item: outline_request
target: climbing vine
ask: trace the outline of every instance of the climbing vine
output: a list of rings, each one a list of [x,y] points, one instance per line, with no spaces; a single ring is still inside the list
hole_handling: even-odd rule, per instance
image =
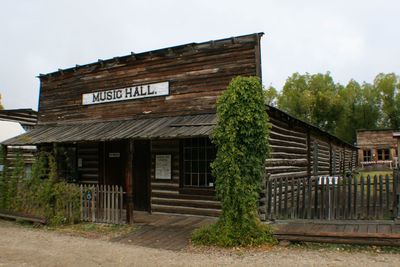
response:
[[[217,147],[217,155],[215,160],[212,164],[213,174],[216,178],[216,191],[222,205],[222,214],[216,224],[202,228],[194,233],[192,240],[196,244],[201,244],[225,246],[233,246],[256,245],[269,242],[274,242],[271,230],[259,221],[257,208],[262,178],[264,174],[264,166],[265,160],[269,153],[269,130],[268,117],[265,105],[265,95],[259,79],[255,77],[237,77],[232,80],[224,94],[217,100],[217,107],[218,123],[213,133],[212,140]]]

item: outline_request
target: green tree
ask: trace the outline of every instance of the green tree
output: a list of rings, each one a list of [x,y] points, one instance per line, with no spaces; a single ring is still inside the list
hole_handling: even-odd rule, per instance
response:
[[[334,82],[328,71],[325,75],[320,73],[311,75],[307,73],[303,75],[295,73],[287,79],[281,94],[278,98],[278,107],[292,115],[309,123],[313,124],[322,129],[330,132],[334,132],[335,128],[341,112],[341,104],[339,95],[339,91],[343,88],[341,85]]]
[[[374,86],[379,92],[382,99],[382,115],[381,126],[384,128],[393,128],[398,129],[400,126],[400,96],[399,92],[400,86],[400,81],[398,77],[393,73],[386,74],[381,73],[376,76],[374,82]]]
[[[2,97],[0,93],[0,110],[3,110],[4,108],[2,104],[1,105],[1,101]]]
[[[277,91],[274,87],[270,86],[264,91],[265,95],[265,102],[266,104],[271,106],[275,106],[279,95]]]
[[[268,117],[265,105],[265,94],[258,78],[254,77],[238,77],[233,79],[224,93],[218,100],[217,105],[218,123],[213,133],[213,141],[217,147],[217,155],[215,160],[212,164],[213,173],[216,178],[216,191],[222,205],[222,214],[216,224],[202,229],[196,232],[193,237],[194,243],[209,244],[224,246],[234,246],[258,244],[272,241],[271,231],[265,226],[261,225],[258,216],[257,206],[262,178],[264,174],[264,164],[269,151],[268,137],[269,133]]]
[[[379,93],[371,84],[365,83],[361,85],[354,80],[350,80],[348,84],[340,91],[339,95],[342,108],[336,127],[335,134],[339,137],[350,143],[354,143],[356,140],[356,129],[373,129],[377,128],[377,124],[380,119],[380,98]]]

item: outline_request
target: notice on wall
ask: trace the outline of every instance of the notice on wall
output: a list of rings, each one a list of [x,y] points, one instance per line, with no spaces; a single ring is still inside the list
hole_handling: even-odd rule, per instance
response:
[[[88,105],[106,103],[110,102],[121,101],[152,97],[163,96],[169,95],[169,81],[165,82],[155,83],[151,84],[135,85],[129,87],[116,89],[106,90],[89,93],[82,95],[82,105]]]
[[[170,154],[168,155],[156,155],[155,162],[155,178],[158,179],[171,179],[171,156]]]

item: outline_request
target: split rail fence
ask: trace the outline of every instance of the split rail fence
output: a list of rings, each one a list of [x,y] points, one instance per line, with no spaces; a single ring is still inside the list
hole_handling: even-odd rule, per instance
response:
[[[383,175],[342,177],[338,176],[334,177],[330,176],[299,178],[281,178],[269,179],[266,183],[266,217],[271,220],[278,219],[309,219],[332,220],[352,220],[363,219],[367,220],[390,219],[400,216],[399,203],[399,176],[397,172],[393,175]]]
[[[126,213],[123,202],[124,194],[122,186],[110,185],[80,185],[81,199],[81,221],[95,222],[115,224],[121,224],[126,222]]]

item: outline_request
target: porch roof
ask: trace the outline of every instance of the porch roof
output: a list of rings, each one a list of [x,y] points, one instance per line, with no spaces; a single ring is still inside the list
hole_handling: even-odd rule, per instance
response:
[[[216,114],[202,114],[200,115],[193,115],[170,117],[136,119],[121,121],[113,121],[66,124],[58,125],[38,125],[33,129],[25,133],[2,142],[5,145],[33,145],[47,143],[61,143],[74,142],[97,141],[102,141],[130,139],[182,138],[206,136],[210,135],[216,123]]]

